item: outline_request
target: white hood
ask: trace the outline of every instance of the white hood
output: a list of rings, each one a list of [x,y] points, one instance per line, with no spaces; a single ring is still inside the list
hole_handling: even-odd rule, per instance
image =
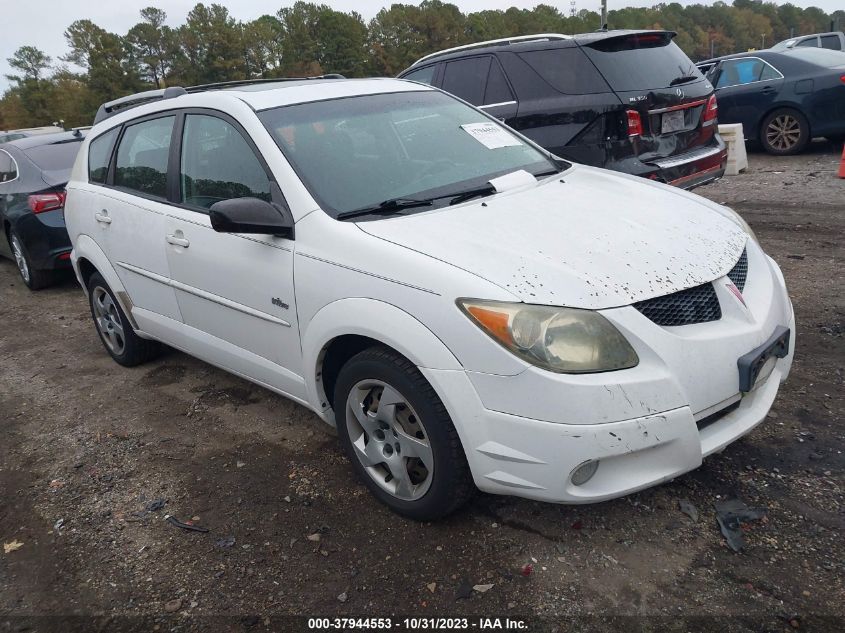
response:
[[[358,223],[359,227],[369,234],[428,255],[475,274],[510,291],[523,302],[597,309],[616,307],[700,285],[725,275],[737,261],[748,237],[738,225],[694,196],[601,170],[578,166],[559,177],[532,188],[505,193],[472,203],[402,217]]]

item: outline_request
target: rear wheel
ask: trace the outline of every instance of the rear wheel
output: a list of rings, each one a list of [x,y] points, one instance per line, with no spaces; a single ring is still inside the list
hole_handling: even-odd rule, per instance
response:
[[[760,141],[766,152],[775,155],[792,155],[800,152],[806,147],[810,140],[810,128],[806,117],[795,109],[782,108],[774,111],[766,116],[761,126]]]
[[[107,352],[118,363],[127,367],[141,364],[155,357],[161,349],[158,342],[141,338],[134,331],[128,319],[102,276],[95,272],[88,281],[89,304],[97,332]]]
[[[334,398],[334,407],[339,439],[360,478],[376,498],[396,512],[417,520],[433,520],[448,515],[464,504],[475,489],[458,435],[441,400],[414,364],[391,349],[374,347],[361,352],[348,361],[338,375]]]
[[[37,269],[33,267],[28,254],[19,236],[12,230],[9,236],[9,241],[13,256],[21,277],[26,286],[31,290],[40,290],[52,284],[53,280],[53,276],[51,272]]]

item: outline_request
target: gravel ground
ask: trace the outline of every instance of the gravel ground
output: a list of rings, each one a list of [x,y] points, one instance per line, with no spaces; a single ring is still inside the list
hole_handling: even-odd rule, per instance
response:
[[[438,524],[416,524],[385,511],[356,480],[331,431],[306,409],[174,350],[148,365],[126,370],[110,361],[96,337],[83,295],[73,281],[33,294],[21,284],[10,261],[0,263],[0,540],[12,550],[0,556],[0,631],[304,630],[308,624],[285,616],[495,616],[526,619],[532,630],[618,629],[643,630],[845,630],[845,430],[843,426],[843,304],[842,243],[845,225],[845,180],[836,179],[840,148],[817,142],[807,154],[790,159],[751,154],[749,172],[697,190],[700,194],[738,209],[784,272],[797,313],[798,346],[792,374],[765,423],[697,470],[652,490],[593,506],[558,506],[479,494],[463,512]],[[768,511],[764,520],[749,524],[743,553],[731,552],[716,526],[714,503],[734,496]],[[183,531],[163,520],[167,513],[209,528],[207,533]],[[688,501],[699,511],[697,521],[679,511],[679,499]]]

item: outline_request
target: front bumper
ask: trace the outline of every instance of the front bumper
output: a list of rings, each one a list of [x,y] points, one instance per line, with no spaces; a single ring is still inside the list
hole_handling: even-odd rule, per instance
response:
[[[722,318],[714,322],[670,328],[644,324],[644,317],[631,307],[605,312],[633,344],[641,360],[637,368],[601,374],[561,375],[530,368],[513,377],[460,371],[422,369],[448,409],[461,438],[476,485],[483,491],[562,503],[589,503],[614,498],[664,482],[699,466],[704,458],[743,436],[763,421],[792,365],[795,341],[795,318],[779,269],[753,242],[748,244],[749,275],[742,303],[729,293],[721,297]],[[791,331],[787,355],[774,361],[769,376],[763,373],[750,392],[740,393],[738,358],[758,348],[783,326]],[[587,461],[599,461],[595,475],[581,486],[571,483],[572,472]],[[715,281],[718,293],[727,293],[722,280]]]
[[[465,372],[423,369],[424,376],[444,395],[450,412],[457,424],[476,486],[487,493],[510,495],[545,501],[572,504],[597,502],[622,496],[668,481],[701,465],[703,458],[722,449],[746,434],[763,421],[775,398],[780,384],[788,375],[794,351],[794,346],[786,358],[778,360],[768,378],[751,392],[742,396],[738,407],[725,405],[726,414],[720,417],[709,414],[707,424],[699,428],[702,419],[686,406],[632,419],[602,424],[564,424],[541,421],[485,409]],[[584,462],[597,460],[599,464],[594,477],[577,487],[571,480],[572,472]]]

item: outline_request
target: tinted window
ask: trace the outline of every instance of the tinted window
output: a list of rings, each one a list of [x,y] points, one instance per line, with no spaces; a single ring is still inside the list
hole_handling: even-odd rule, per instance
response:
[[[821,36],[821,44],[822,48],[834,50],[841,50],[841,44],[840,37],[836,35],[827,35],[825,36]]]
[[[250,197],[258,198],[269,202],[271,198],[269,178],[253,151],[241,134],[234,126],[217,117],[202,115],[187,115],[184,128],[180,175],[182,201],[187,204],[208,208],[216,202],[233,198]]]
[[[537,174],[556,170],[546,156],[514,136],[509,130],[448,95],[434,90],[351,97],[275,108],[258,114],[306,186],[325,211],[333,215],[374,205],[392,198],[455,194],[470,188],[482,186],[492,178],[521,169]],[[487,126],[503,143],[490,143],[491,136],[482,137],[478,126]],[[448,196],[441,203],[448,204]]]
[[[525,52],[518,54],[540,77],[556,90],[565,94],[586,94],[609,92],[608,85],[594,67],[578,48],[564,48]]]
[[[0,135],[0,143],[4,143],[26,137],[24,134],[7,134],[5,135]]]
[[[11,157],[7,152],[0,150],[0,183],[9,182],[17,177],[17,173],[15,163]]]
[[[507,102],[513,100],[513,96],[507,82],[504,74],[498,62],[494,58],[491,63],[489,76],[488,77],[485,95],[484,104],[493,104]]]
[[[434,64],[429,66],[412,72],[404,76],[403,79],[415,81],[431,85],[433,83],[433,79],[436,68],[436,64]]]
[[[105,183],[107,175],[113,144],[117,135],[119,128],[116,128],[98,137],[91,142],[89,147],[88,154],[89,181],[97,183]]]
[[[696,67],[681,49],[664,34],[643,34],[624,37],[608,38],[582,48],[614,90],[619,91],[642,91],[669,87],[674,80],[680,80],[691,77],[701,80],[702,76]],[[696,80],[691,79],[683,83],[690,83]]]
[[[818,47],[818,38],[813,37],[801,41],[795,46],[799,47]]]
[[[174,116],[168,116],[131,125],[126,127],[118,148],[114,184],[129,189],[160,198],[166,198],[167,167]]]
[[[716,87],[721,88],[731,86],[748,84],[766,79],[772,79],[780,77],[780,74],[774,69],[763,61],[757,58],[745,58],[743,59],[730,60],[723,62],[718,82]]]
[[[442,88],[447,91],[475,105],[483,104],[485,89],[490,62],[489,56],[464,59],[447,63],[445,70]]]

